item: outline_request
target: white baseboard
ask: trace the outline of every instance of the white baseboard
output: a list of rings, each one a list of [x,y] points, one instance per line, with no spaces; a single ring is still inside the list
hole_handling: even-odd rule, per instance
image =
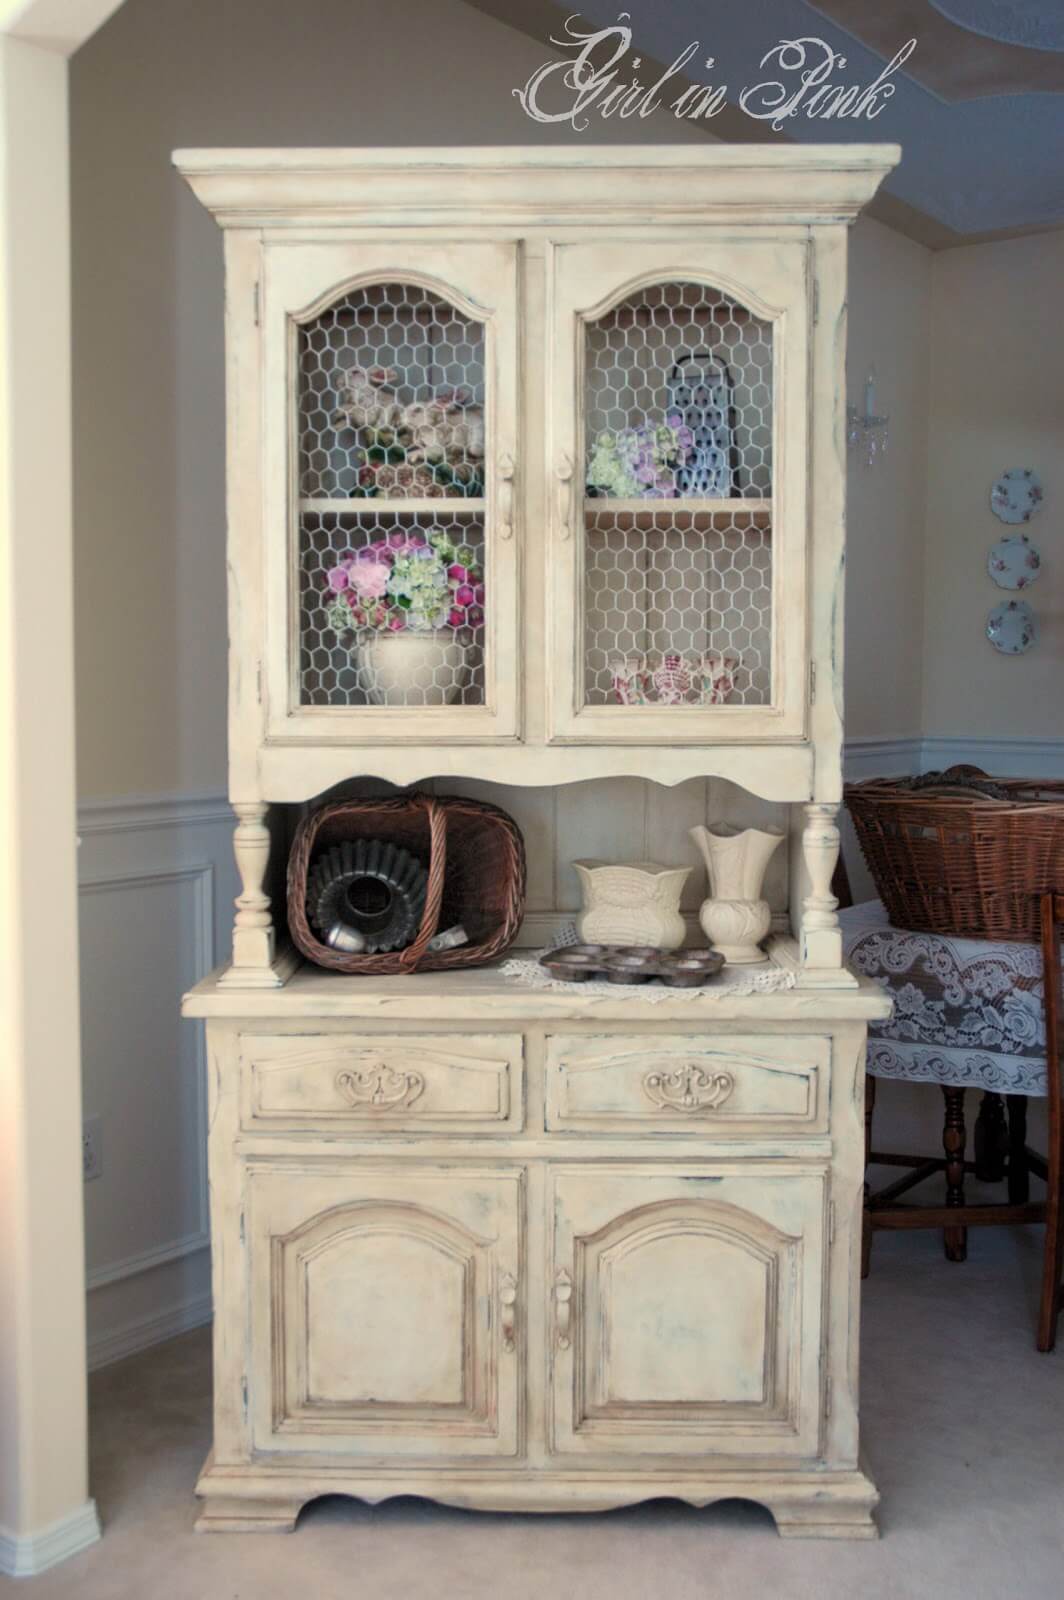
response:
[[[210,1293],[189,1298],[158,1312],[132,1320],[91,1337],[88,1342],[88,1369],[93,1371],[136,1354],[174,1337],[205,1325],[212,1320],[212,1302]]]
[[[11,1577],[33,1577],[79,1553],[99,1541],[101,1530],[95,1503],[91,1498],[82,1507],[35,1533],[16,1535],[0,1528],[0,1574]]]

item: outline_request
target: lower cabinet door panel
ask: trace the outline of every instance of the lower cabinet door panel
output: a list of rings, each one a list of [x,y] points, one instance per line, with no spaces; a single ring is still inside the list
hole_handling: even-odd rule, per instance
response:
[[[287,1168],[278,1163],[248,1166],[246,1220],[251,1306],[249,1401],[255,1450],[381,1459],[514,1456],[519,1444],[518,1367],[521,1351],[523,1173],[518,1169],[447,1168],[412,1162]]]
[[[551,1448],[555,1453],[595,1455],[816,1457],[821,1436],[820,1351],[826,1219],[826,1173],[808,1168],[781,1172],[778,1164],[750,1161],[739,1170],[712,1164],[559,1166],[552,1169],[553,1225],[551,1365]]]

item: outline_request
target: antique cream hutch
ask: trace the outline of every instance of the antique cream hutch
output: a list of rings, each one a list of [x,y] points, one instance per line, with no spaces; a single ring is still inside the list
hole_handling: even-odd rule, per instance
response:
[[[240,878],[231,964],[191,991],[184,1012],[208,1020],[216,1387],[214,1449],[200,1482],[203,1528],[291,1528],[304,1502],[337,1491],[373,1501],[408,1492],[482,1509],[593,1510],[665,1495],[700,1504],[740,1495],[767,1505],[783,1534],[872,1535],[876,1491],[857,1463],[857,1330],[864,1030],[886,1002],[843,968],[832,887],[841,786],[847,227],[899,156],[895,146],[184,151],[175,163],[226,233],[230,774]],[[401,785],[460,778],[542,786],[636,774],[666,785],[705,775],[788,807],[789,917],[769,945],[790,986],[762,995],[709,990],[693,1001],[524,989],[491,969],[396,978],[338,977],[299,963],[284,937],[284,834],[296,806],[362,774]],[[440,527],[481,582],[461,627],[422,637],[422,671],[383,691],[370,637],[343,633],[328,575],[344,553]],[[368,498],[357,435],[402,404],[410,438],[438,404],[465,407],[466,472],[385,471]],[[665,461],[681,427],[689,446],[682,475]]]

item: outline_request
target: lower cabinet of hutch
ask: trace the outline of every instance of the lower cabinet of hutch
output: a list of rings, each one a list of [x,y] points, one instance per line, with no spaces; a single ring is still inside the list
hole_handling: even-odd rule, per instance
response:
[[[870,1535],[876,1494],[856,1460],[855,1341],[861,1175],[862,995],[847,996],[851,1017],[834,1025],[818,1013],[802,1027],[688,1024],[623,1026],[509,1015],[498,1031],[317,1019],[221,1019],[210,1022],[212,1236],[215,1250],[215,1450],[200,1482],[202,1528],[290,1527],[305,1501],[330,1492],[378,1500],[409,1492],[480,1509],[593,1510],[668,1494],[699,1504],[739,1495],[767,1504],[783,1532]],[[780,996],[753,997],[768,1017]]]

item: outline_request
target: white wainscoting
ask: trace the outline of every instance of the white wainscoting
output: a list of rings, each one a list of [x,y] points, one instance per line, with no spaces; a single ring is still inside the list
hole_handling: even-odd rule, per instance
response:
[[[86,1186],[87,1289],[90,1366],[102,1365],[208,1321],[211,1313],[205,1146],[205,1077],[201,1026],[178,1018],[182,991],[227,956],[238,883],[232,860],[232,812],[221,794],[83,803],[79,811],[84,1114],[101,1118],[103,1175]],[[640,780],[618,780],[606,806],[572,791],[491,789],[491,797],[513,811],[527,836],[534,865],[528,935],[546,937],[577,905],[569,861],[582,854],[687,858],[686,828],[696,822],[746,808],[730,785],[692,783],[662,791]],[[851,740],[845,749],[847,779],[898,774],[967,761],[998,773],[1064,775],[1064,741],[926,739],[901,736]],[[857,899],[871,891],[849,827],[843,843]],[[704,891],[694,873],[686,903],[692,910]],[[486,793],[488,785],[454,784],[467,792]],[[775,809],[754,801],[758,816]],[[774,888],[782,894],[785,871]]]
[[[102,1175],[85,1186],[89,1366],[99,1366],[209,1320],[211,1314],[203,1029],[178,1017],[180,992],[213,967],[229,947],[232,901],[238,887],[232,859],[233,814],[223,796],[192,797],[88,803],[79,808],[83,1083],[84,1115],[99,1118]]]

